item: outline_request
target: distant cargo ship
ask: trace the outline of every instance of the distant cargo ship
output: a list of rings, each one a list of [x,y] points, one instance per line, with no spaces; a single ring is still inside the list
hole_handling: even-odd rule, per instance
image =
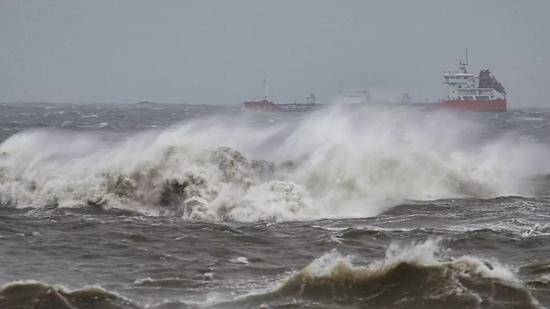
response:
[[[466,52],[466,62],[459,61],[459,72],[447,72],[443,74],[444,82],[448,88],[448,98],[439,103],[441,108],[446,109],[462,111],[497,112],[506,112],[507,108],[506,91],[500,82],[498,82],[488,69],[480,71],[478,76],[467,71],[466,67],[468,64],[468,57]]]
[[[243,102],[247,109],[254,111],[270,112],[275,111],[307,111],[318,108],[325,105],[316,103],[316,98],[314,94],[310,94],[306,99],[306,103],[296,103],[279,104],[272,101],[268,99],[268,90],[267,80],[264,80],[264,98],[260,100],[254,100]]]
[[[468,56],[466,52],[466,61],[459,61],[459,71],[455,72],[446,72],[443,74],[444,82],[447,86],[448,90],[448,95],[446,99],[437,103],[428,103],[431,107],[436,106],[443,109],[462,111],[491,112],[507,112],[506,89],[498,82],[488,69],[481,70],[478,75],[467,72]],[[254,111],[272,112],[275,111],[309,111],[326,105],[317,103],[314,93],[308,96],[305,103],[298,103],[278,104],[268,99],[267,90],[267,81],[264,79],[264,98],[260,100],[252,100],[243,103],[247,109]],[[371,102],[368,90],[344,96],[345,102],[341,105],[354,106],[368,104],[408,104],[415,105],[411,101],[410,95],[404,93],[402,102],[396,103],[381,103]]]
[[[261,100],[253,100],[244,102],[244,106],[245,105],[247,109],[254,111],[280,111],[280,108],[275,103],[271,101],[266,98],[265,98]]]

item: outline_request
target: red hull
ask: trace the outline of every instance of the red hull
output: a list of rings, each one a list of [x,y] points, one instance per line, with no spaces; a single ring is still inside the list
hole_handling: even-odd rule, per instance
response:
[[[507,101],[500,99],[498,100],[447,100],[440,103],[440,107],[444,109],[454,110],[459,111],[465,111],[488,112],[507,112]]]
[[[248,109],[254,111],[279,111],[280,109],[276,104],[270,101],[266,100],[261,100],[263,101],[254,101],[244,102],[244,104],[247,108]]]

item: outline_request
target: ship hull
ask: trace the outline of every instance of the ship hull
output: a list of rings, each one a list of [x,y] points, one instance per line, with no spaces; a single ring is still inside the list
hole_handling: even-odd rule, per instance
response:
[[[254,101],[244,102],[244,106],[245,105],[247,109],[254,111],[266,112],[275,111],[280,111],[281,109],[274,103],[267,100],[263,100],[261,101]]]
[[[264,112],[271,112],[275,111],[290,112],[302,112],[314,110],[320,108],[324,106],[324,104],[295,103],[285,104],[278,104],[265,100],[260,101],[254,101],[244,102],[245,107],[249,110],[253,111]]]
[[[502,99],[497,100],[446,100],[440,103],[439,106],[440,108],[448,110],[463,111],[488,112],[507,112],[507,101]]]

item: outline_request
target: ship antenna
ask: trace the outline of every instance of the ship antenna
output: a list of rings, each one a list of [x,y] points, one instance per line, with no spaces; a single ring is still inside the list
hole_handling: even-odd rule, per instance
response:
[[[462,59],[459,63],[460,65],[460,69],[463,73],[467,73],[466,65],[467,66],[468,64],[468,50],[467,48],[465,54],[466,58],[465,56],[465,61],[462,61]]]
[[[264,99],[267,100],[268,98],[268,83],[267,79],[264,78],[263,83],[264,81]]]

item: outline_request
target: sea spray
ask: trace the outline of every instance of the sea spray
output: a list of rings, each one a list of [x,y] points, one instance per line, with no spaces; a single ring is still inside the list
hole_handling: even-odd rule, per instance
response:
[[[22,207],[72,207],[89,206],[122,208],[154,215],[174,215],[197,220],[282,221],[286,220],[373,216],[408,199],[424,200],[459,197],[487,198],[510,195],[530,196],[536,192],[531,179],[550,173],[549,163],[542,159],[550,154],[548,148],[529,140],[506,134],[488,138],[484,126],[451,114],[416,110],[404,107],[363,107],[356,110],[337,108],[317,112],[283,123],[256,123],[246,116],[239,118],[216,117],[190,121],[162,130],[145,131],[128,136],[98,133],[84,133],[55,130],[33,130],[16,134],[0,145],[0,200],[3,205]]]

